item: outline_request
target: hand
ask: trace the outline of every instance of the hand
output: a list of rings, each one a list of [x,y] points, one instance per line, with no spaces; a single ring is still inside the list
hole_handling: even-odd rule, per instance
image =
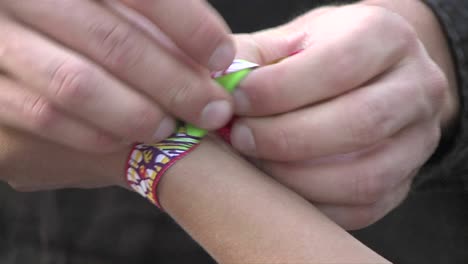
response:
[[[109,154],[85,153],[45,140],[31,134],[11,129],[0,127],[0,180],[6,182],[13,188],[18,191],[37,191],[50,190],[64,188],[92,188],[114,186],[126,186],[124,168],[130,147]],[[119,164],[122,166],[115,166]]]
[[[371,1],[340,7],[331,7],[315,10],[283,26],[254,34],[237,36],[240,57],[265,65],[300,49],[304,51],[278,63],[260,68],[247,77],[235,94],[237,112],[242,116],[234,125],[231,137],[234,146],[272,176],[308,199],[334,220],[349,230],[362,228],[378,220],[399,204],[407,196],[413,177],[437,147],[442,129],[450,123],[457,111],[456,85],[449,53],[445,40],[437,22],[430,10],[418,1]],[[386,8],[376,6],[391,2]],[[399,11],[405,10],[399,15],[389,10]]]
[[[221,69],[229,65],[234,56],[234,44],[224,23],[204,1],[189,0],[185,1],[140,1],[122,0],[123,5],[116,1],[68,0],[21,1],[7,0],[0,3],[0,32],[2,36],[0,66],[2,70],[0,77],[0,124],[28,131],[54,141],[85,151],[110,151],[121,146],[122,142],[144,141],[159,141],[173,132],[175,124],[173,115],[207,129],[216,129],[229,120],[232,114],[232,104],[229,95],[216,85],[210,78],[208,69]],[[171,45],[162,43],[145,28],[140,26],[139,21],[144,21],[156,32],[158,27],[169,38]],[[173,43],[179,52],[174,52]]]

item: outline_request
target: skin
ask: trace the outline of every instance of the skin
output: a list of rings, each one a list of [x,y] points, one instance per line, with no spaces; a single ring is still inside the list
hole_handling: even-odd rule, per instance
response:
[[[263,170],[316,205],[322,211],[347,229],[358,229],[369,225],[380,219],[399,204],[407,195],[413,178],[434,151],[444,130],[448,128],[458,112],[457,86],[450,54],[444,35],[433,13],[421,1],[405,0],[379,0],[338,7],[327,7],[311,11],[282,26],[253,34],[238,37],[239,57],[265,65],[303,48],[299,54],[255,71],[243,82],[235,94],[237,113],[242,116],[234,125],[231,139],[235,148],[248,157]]]
[[[207,139],[185,160],[176,165],[163,179],[159,189],[162,205],[173,218],[182,226],[220,263],[389,263],[384,259],[377,255],[321,214],[318,210],[305,200],[259,171],[242,159],[228,148],[221,148],[222,144],[212,139]]]
[[[315,87],[326,87],[327,75],[317,74],[325,82],[315,86],[311,97],[308,92],[298,100],[281,100],[277,110],[268,100],[275,100],[274,95],[262,97],[264,109],[242,109],[242,102],[237,102],[240,115],[248,116],[239,120],[234,129],[233,140],[238,149],[243,150],[239,138],[239,125],[251,125],[250,129],[271,138],[271,131],[279,131],[277,139],[270,144],[280,148],[268,153],[255,149],[256,157],[253,161],[279,181],[317,205],[320,210],[344,227],[353,229],[365,226],[379,219],[404,199],[414,174],[430,155],[437,144],[441,131],[450,124],[457,111],[457,104],[452,62],[442,33],[432,13],[418,1],[365,1],[373,7],[361,5],[315,10],[282,27],[247,36],[238,36],[241,56],[265,64],[285,56],[298,49],[306,48],[303,52],[292,58],[255,72],[240,88],[246,94],[251,89],[275,89],[277,83],[295,84],[288,89],[292,94],[305,87],[300,82],[303,78],[310,86],[320,78],[311,78],[314,67],[307,67],[309,71],[301,72],[300,66],[329,60],[334,64],[319,63],[322,71],[329,71],[330,76],[362,77],[361,84],[345,87],[356,80],[339,80],[330,77],[329,81],[343,84],[319,89]],[[1,128],[0,175],[17,190],[31,190],[70,187],[95,187],[119,184],[115,177],[122,171],[115,164],[123,164],[125,159],[122,151],[99,157],[67,149],[8,128]],[[203,238],[203,229],[191,228],[194,220],[184,218],[185,204],[162,192],[161,196],[166,209],[215,256],[225,251],[216,248],[220,245],[237,246],[242,244],[214,243],[214,237]],[[333,55],[340,59],[345,55],[354,54],[367,55],[369,41],[381,41],[381,50],[394,52],[397,60],[391,63],[382,59],[389,57],[378,54],[364,61],[379,69],[384,68],[384,73],[371,76],[359,71],[362,59],[336,60],[326,57]],[[297,130],[279,130],[274,126],[278,117],[287,124],[291,120],[316,120],[315,131],[300,123]],[[255,191],[264,193],[267,198],[299,197],[290,193],[283,196],[283,188],[271,188],[272,180],[259,185]],[[358,43],[337,24],[331,31],[320,32],[321,24],[344,19],[346,28],[354,30],[362,43]],[[346,118],[336,120],[324,118],[325,114],[340,110],[340,105],[334,101],[340,101],[346,108]],[[321,147],[310,146],[301,152],[287,143],[308,142],[300,137],[305,135],[305,139],[314,138],[314,143]],[[320,53],[320,44],[328,38],[348,41],[334,41],[333,52],[324,47]],[[282,68],[295,68],[299,70],[291,78],[298,83],[290,82]],[[327,230],[325,237],[343,234],[342,231],[333,231],[336,226]],[[299,209],[303,203],[293,198],[288,206]],[[298,210],[287,214],[300,220],[304,211]],[[200,227],[207,227],[211,216],[204,215]],[[264,204],[265,200],[253,203],[260,208],[269,208],[270,204]],[[271,78],[269,85],[250,88],[267,79]],[[327,136],[337,132],[344,134],[331,138],[345,141],[331,141]],[[383,28],[371,30],[365,26],[376,24]],[[312,33],[320,35],[324,40],[314,41]],[[208,166],[204,179],[213,178]],[[261,234],[275,234],[271,230],[260,229]],[[183,174],[175,173],[173,178],[180,181]],[[187,193],[191,197],[205,198],[199,194]],[[349,96],[361,103],[353,106]],[[236,199],[235,193],[228,193],[227,198]],[[218,219],[227,219],[224,210]],[[177,190],[188,187],[175,184]],[[301,110],[315,115],[301,115]],[[238,203],[248,207],[250,201]],[[390,118],[385,118],[382,124],[380,117],[388,117],[391,108]],[[259,244],[260,249],[265,246],[266,240]],[[368,38],[371,33],[381,37]],[[362,15],[358,18],[352,16],[357,12]],[[239,230],[245,230],[246,226],[238,226]],[[206,204],[199,208],[209,210]],[[303,134],[290,134],[301,130]],[[210,200],[220,201],[217,196]],[[344,52],[350,47],[353,52]],[[283,210],[286,206],[274,207]],[[264,190],[275,190],[277,194]],[[357,71],[351,74],[345,70]],[[385,36],[377,35],[385,31]],[[327,129],[334,132],[323,133]],[[246,192],[254,192],[248,187]],[[250,169],[244,172],[251,175]],[[255,141],[258,148],[262,145]]]
[[[98,152],[108,152],[122,147],[122,142],[149,142],[158,141],[170,135],[175,125],[174,118],[183,119],[206,129],[217,129],[232,117],[232,99],[209,78],[208,70],[219,70],[227,67],[234,58],[235,50],[234,43],[225,23],[205,1],[194,0],[178,1],[123,0],[119,1],[69,0],[19,1],[7,0],[0,3],[0,30],[2,37],[0,48],[0,90],[0,124],[20,129],[79,150]],[[152,27],[157,28],[167,37],[167,42],[178,49],[177,53],[156,38],[131,17],[139,17]]]
[[[233,145],[243,152],[239,126],[246,125],[264,141],[255,142],[260,150],[271,148],[271,152],[256,151],[257,157],[250,157],[251,161],[264,171],[314,204],[329,217],[347,229],[357,229],[372,224],[393,209],[406,197],[413,177],[431,154],[438,143],[441,132],[448,126],[458,110],[455,78],[449,52],[439,25],[430,11],[420,1],[367,1],[357,5],[325,8],[312,11],[284,26],[250,35],[236,35],[240,57],[266,64],[302,48],[307,48],[302,53],[276,64],[253,72],[239,89],[245,93],[260,91],[271,96],[260,97],[265,108],[253,109],[236,123],[232,136]],[[46,152],[56,144],[42,140],[41,148],[32,148],[30,143],[4,140],[0,149],[0,177],[18,190],[42,190],[71,187],[104,187],[108,182],[93,171],[88,170],[90,157],[86,153],[76,152],[72,162],[64,156]],[[313,85],[316,81],[311,63],[319,65],[320,71],[331,71],[329,80],[335,82],[344,76],[359,76],[359,62],[377,65],[387,65],[380,51],[396,53],[393,66],[382,75],[355,87],[340,86],[324,89],[319,85]],[[268,110],[275,110],[275,105],[267,100],[279,101],[278,106],[283,110],[293,106],[281,102],[295,103],[294,99],[307,100],[341,91],[320,103],[307,103],[308,107],[292,110],[285,114],[267,115]],[[287,90],[293,94],[308,88],[312,89],[303,96],[291,96],[292,100],[278,100],[273,96]],[[318,63],[328,59],[334,62],[333,56],[340,57],[361,53],[367,60],[349,58],[339,63]],[[56,162],[52,168],[45,167],[46,161],[33,158],[19,159],[25,153],[33,153],[33,157],[47,157]],[[331,21],[342,21],[326,32],[319,30]],[[352,66],[343,70],[335,69],[349,60]],[[345,149],[353,154],[333,155],[334,150],[342,153]],[[333,50],[329,52],[329,46],[320,44],[332,40]],[[377,49],[368,46],[378,40],[381,48]],[[87,145],[75,136],[75,144]],[[294,142],[306,143],[295,149]],[[346,52],[351,44],[356,52]],[[314,41],[315,31],[322,40]],[[264,111],[263,115],[253,116],[256,111]],[[287,89],[275,84],[288,83]],[[369,51],[377,53],[369,59]],[[371,28],[375,24],[380,25],[378,30]],[[75,130],[71,130],[61,136],[67,136]],[[5,105],[0,102],[0,113]],[[302,85],[302,78],[309,85]],[[353,30],[351,34],[342,28]],[[341,79],[344,84],[353,83]],[[3,131],[12,132],[4,126]],[[326,75],[314,73],[320,77]]]
[[[173,218],[220,263],[389,263],[362,244],[322,214],[307,201],[261,172],[240,157],[217,139],[208,137],[189,155],[175,164],[164,176],[158,188],[158,194],[163,208]],[[124,165],[130,149],[107,155],[82,154],[60,146],[49,143],[19,132],[2,130],[0,134],[1,158],[5,148],[17,150],[14,156],[10,150],[9,167],[0,167],[1,175],[20,172],[14,170],[37,170],[47,173],[60,174],[66,179],[72,180],[86,174],[88,184],[118,185],[127,188],[124,178]],[[28,169],[18,164],[29,163]],[[52,159],[54,164],[49,164]]]

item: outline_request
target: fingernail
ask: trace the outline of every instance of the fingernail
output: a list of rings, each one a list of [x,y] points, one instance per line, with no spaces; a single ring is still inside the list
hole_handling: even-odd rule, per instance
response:
[[[176,123],[174,119],[170,117],[165,117],[160,123],[153,137],[154,142],[158,142],[167,138],[168,137],[175,131]]]
[[[244,124],[240,123],[242,124],[235,124],[232,131],[232,138],[231,136],[232,145],[238,150],[242,153],[251,156],[255,157],[256,155],[256,145],[254,137],[252,131],[249,127]]]
[[[203,109],[201,119],[201,126],[206,129],[211,130],[216,129],[221,127],[225,124],[231,119],[232,115],[232,108],[231,104],[227,101],[221,100],[211,102]]]
[[[250,102],[245,92],[241,89],[237,89],[233,94],[235,105],[235,112],[240,114],[247,113],[250,109]]]
[[[235,47],[233,42],[229,40],[227,40],[217,47],[209,60],[208,65],[209,69],[214,71],[219,70],[223,70],[228,67],[230,63],[232,63],[233,60],[235,55]]]
[[[302,52],[303,51],[305,50],[302,48],[300,49],[295,51],[288,55],[288,57],[291,57],[296,55]]]

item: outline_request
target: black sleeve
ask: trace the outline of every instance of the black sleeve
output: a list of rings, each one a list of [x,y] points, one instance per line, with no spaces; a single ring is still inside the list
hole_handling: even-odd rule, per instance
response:
[[[463,181],[465,190],[468,190],[468,1],[462,0],[425,0],[426,4],[433,10],[443,28],[447,38],[455,65],[459,91],[459,95],[461,106],[460,112],[452,128],[446,132],[438,149],[425,168],[424,172],[442,180],[454,182],[459,181]]]
[[[247,33],[265,29],[283,24],[300,15],[314,8],[325,5],[336,4],[346,4],[348,3],[357,2],[357,0],[336,0],[332,1],[328,0],[250,0],[237,0],[233,1],[223,0],[208,0],[209,3],[214,6],[227,22],[234,33]]]

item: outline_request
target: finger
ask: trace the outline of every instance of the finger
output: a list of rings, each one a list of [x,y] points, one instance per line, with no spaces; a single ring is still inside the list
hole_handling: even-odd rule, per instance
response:
[[[152,22],[135,10],[130,8],[119,1],[111,0],[100,0],[100,4],[118,16],[122,19],[129,22],[132,26],[137,28],[137,30],[142,30],[153,41],[165,49],[171,54],[175,55],[184,62],[188,64],[195,64],[195,62],[178,48],[170,38],[158,27]]]
[[[79,150],[97,152],[107,152],[115,150],[124,146],[116,139],[101,131],[90,128],[83,123],[68,116],[53,106],[45,97],[32,93],[20,84],[4,77],[0,77],[0,123],[19,129],[23,130],[50,140]]]
[[[10,22],[3,21],[0,30],[5,41],[1,44],[5,52],[0,63],[1,67],[39,94],[47,98],[58,107],[67,111],[103,130],[128,141],[146,141],[160,140],[171,134],[174,128],[174,121],[169,117],[165,116],[164,112],[146,98],[132,90],[86,59],[47,40],[38,35]]]
[[[180,1],[166,0],[152,1],[154,0],[120,0],[125,4],[138,11],[152,21],[159,27],[184,51],[196,61],[203,65],[207,66],[212,70],[221,70],[227,68],[234,58],[235,52],[235,46],[233,41],[229,34],[229,30],[223,19],[205,1],[195,0]]]
[[[357,19],[351,23],[347,22],[335,22],[342,27],[332,26],[325,33],[320,19],[310,20],[304,51],[298,55],[269,66],[262,67],[250,74],[242,83],[235,93],[236,110],[238,114],[254,116],[278,114],[322,101],[342,94],[362,85],[376,76],[384,72],[399,61],[406,53],[410,46],[416,44],[416,36],[409,30],[401,30],[401,26],[395,28],[382,22],[381,17],[377,15],[363,14],[362,18]]]
[[[117,151],[111,154],[103,155],[103,153],[87,153],[68,148],[58,144],[54,144],[35,135],[22,130],[0,127],[0,155],[5,166],[0,166],[0,173],[2,180],[6,182],[14,189],[21,192],[52,190],[67,188],[94,188],[114,186],[124,180],[119,170],[119,166],[112,166],[112,161],[119,160],[123,162],[126,158],[124,154],[129,152],[129,146],[126,147],[127,151],[123,150]]]
[[[385,195],[382,199],[371,205],[363,206],[344,206],[320,204],[314,204],[318,209],[333,221],[342,227],[347,230],[358,230],[369,226],[375,223],[381,219],[403,202],[406,198],[411,187],[411,181],[409,180],[403,183],[393,190]]]
[[[238,34],[234,35],[237,48],[237,58],[244,59],[262,65],[272,64],[272,63],[297,53],[305,48],[309,34],[303,31],[293,27],[288,27],[286,23],[286,26],[281,26],[249,34]],[[317,17],[336,8],[329,6],[324,6],[307,13],[309,17]]]
[[[267,30],[252,34],[239,34],[235,35],[236,46],[239,48],[236,57],[262,65],[266,65],[278,60],[282,59],[303,49],[303,42],[306,36],[306,34],[302,32],[286,32],[280,28]]]
[[[85,55],[132,88],[146,95],[165,110],[175,116],[205,129],[217,129],[226,123],[232,116],[232,104],[229,94],[219,87],[210,77],[208,72],[195,65],[190,65],[179,59],[179,55],[172,53],[131,23],[126,20],[108,7],[89,0],[77,1],[66,1],[52,0],[39,2],[30,0],[20,1],[8,1],[7,8],[18,17],[22,22],[43,32],[79,53]]]
[[[359,206],[371,205],[381,199],[383,194],[387,193],[409,179],[414,172],[418,170],[429,158],[437,146],[441,131],[431,123],[426,123],[409,128],[373,147],[356,153],[331,157],[313,161],[292,163],[262,162],[262,168],[279,182],[287,186],[309,200],[320,203]]]
[[[412,80],[408,73],[418,73],[407,67],[403,67],[395,71],[389,73],[369,85],[337,98],[317,105],[281,115],[262,118],[246,118],[240,119],[234,125],[231,137],[234,147],[246,155],[266,159],[283,161],[302,160],[331,155],[346,153],[371,146],[383,139],[393,135],[405,127],[422,119],[435,118],[434,114],[437,109],[433,107],[435,100],[441,100],[429,91],[441,89],[432,89],[433,84],[425,80]]]

